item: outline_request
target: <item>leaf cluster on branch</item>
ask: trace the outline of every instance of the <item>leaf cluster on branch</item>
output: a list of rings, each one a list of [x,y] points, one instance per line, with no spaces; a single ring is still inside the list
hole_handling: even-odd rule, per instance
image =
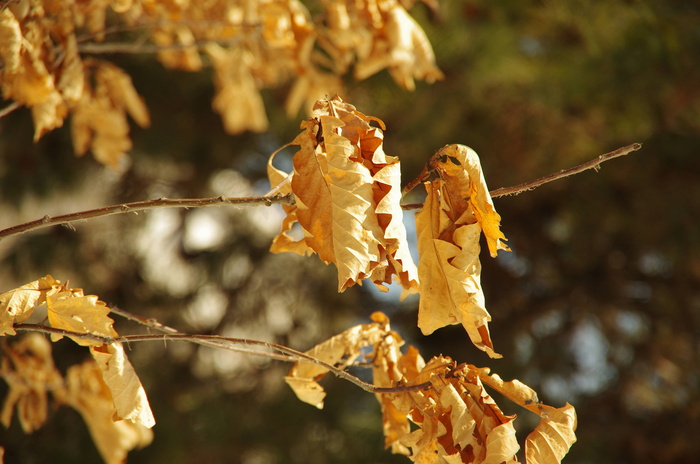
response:
[[[386,447],[419,463],[486,463],[517,462],[519,446],[513,424],[515,417],[505,415],[483,387],[490,387],[540,417],[540,425],[526,438],[525,455],[528,464],[560,462],[575,440],[576,414],[572,405],[556,408],[542,404],[533,390],[516,380],[506,383],[488,369],[455,362],[445,355],[425,361],[413,346],[402,352],[402,337],[390,329],[388,317],[379,312],[372,315],[373,322],[349,329],[303,353],[274,343],[214,336],[187,335],[151,320],[109,308],[97,298],[47,276],[0,295],[0,335],[15,335],[18,330],[50,334],[52,342],[67,337],[88,348],[94,361],[71,369],[64,380],[54,369],[48,342],[33,333],[31,341],[6,344],[1,373],[11,387],[2,409],[2,422],[8,426],[15,406],[25,431],[34,430],[45,421],[48,391],[58,404],[68,404],[82,413],[105,461],[118,463],[130,449],[150,441],[148,429],[155,424],[143,387],[126,357],[121,343],[152,340],[185,340],[209,346],[296,363],[285,379],[300,399],[321,409],[326,392],[317,381],[330,372],[376,394],[381,406]],[[363,114],[338,97],[317,101],[311,118],[301,123],[302,132],[291,143],[300,147],[293,157],[294,172],[287,174],[268,163],[269,174],[274,193],[292,196],[296,201],[284,205],[287,215],[270,251],[315,254],[338,268],[338,291],[368,279],[383,290],[393,281],[403,287],[404,293],[419,292],[421,297],[417,324],[426,335],[445,325],[461,324],[476,347],[497,358],[487,327],[489,319],[480,282],[479,239],[483,231],[491,255],[508,248],[475,151],[461,145],[448,145],[437,151],[414,184],[424,183],[429,195],[416,217],[420,260],[416,266],[409,255],[401,203],[399,159],[383,153],[383,121]],[[161,331],[162,335],[117,335],[109,311]],[[374,384],[367,384],[347,371],[348,367],[370,365]],[[46,310],[43,326],[27,323],[32,315],[42,320],[40,310]],[[303,235],[296,239],[289,233],[297,222]]]
[[[150,125],[149,112],[127,73],[112,63],[90,56],[111,53],[154,53],[166,68],[198,72],[209,63],[213,69],[216,92],[212,105],[221,115],[226,132],[236,134],[248,130],[261,132],[269,127],[260,90],[293,81],[285,104],[288,115],[295,118],[300,108],[310,109],[317,99],[342,91],[342,76],[352,68],[354,77],[361,80],[387,68],[398,84],[407,89],[415,88],[414,78],[431,82],[442,78],[431,46],[423,30],[406,11],[415,2],[407,0],[320,1],[314,16],[300,0],[219,0],[203,2],[189,1],[168,2],[160,0],[81,1],[19,0],[5,3],[0,9],[0,83],[3,99],[15,101],[11,107],[24,106],[32,109],[35,142],[47,132],[62,126],[69,113],[75,154],[79,156],[91,151],[99,162],[115,168],[132,146],[127,115],[143,128]],[[127,36],[129,43],[114,42],[114,38]],[[437,1],[425,1],[434,9]]]

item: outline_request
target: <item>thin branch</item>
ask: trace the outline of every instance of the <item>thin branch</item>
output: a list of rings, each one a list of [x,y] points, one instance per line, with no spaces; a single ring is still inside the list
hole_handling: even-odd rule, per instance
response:
[[[76,221],[111,215],[143,211],[157,208],[182,207],[187,208],[232,205],[247,206],[279,204],[294,205],[295,201],[292,194],[283,195],[279,194],[256,197],[218,197],[198,199],[171,199],[163,198],[116,205],[51,217],[47,215],[40,219],[0,230],[0,239],[10,236],[55,225],[66,224]],[[635,143],[602,155],[586,163],[545,176],[538,179],[511,187],[497,189],[490,192],[492,198],[509,195],[515,195],[538,187],[546,183],[576,174],[589,169],[598,170],[603,162],[626,155],[641,148],[642,143]],[[422,208],[423,204],[402,204],[402,210],[416,210]]]
[[[248,354],[279,359],[274,356],[275,352],[289,356],[280,360],[292,362],[307,362],[321,366],[338,377],[347,380],[366,391],[372,393],[397,393],[424,390],[430,387],[430,382],[414,385],[405,385],[394,387],[379,387],[363,381],[351,374],[345,371],[302,352],[274,343],[256,340],[226,337],[215,335],[195,335],[179,333],[169,334],[153,334],[131,335],[116,337],[103,336],[97,334],[76,332],[35,324],[15,324],[13,329],[26,332],[36,332],[90,340],[105,344],[142,342],[147,341],[186,341],[194,343],[208,342],[209,346],[236,351],[241,347],[250,349],[242,352]],[[254,348],[264,348],[273,352],[258,350]]]
[[[6,237],[51,226],[64,224],[94,218],[119,214],[132,213],[160,208],[193,208],[230,205],[251,206],[278,204],[293,204],[294,200],[291,195],[273,195],[258,197],[218,197],[194,199],[173,199],[161,198],[153,200],[148,200],[104,207],[51,217],[47,215],[40,219],[0,230],[0,238]]]
[[[599,170],[602,163],[609,160],[626,155],[642,148],[642,143],[635,143],[633,144],[619,148],[611,152],[601,155],[594,159],[587,162],[571,168],[562,170],[537,179],[533,181],[527,182],[510,187],[505,187],[490,191],[491,198],[495,198],[503,196],[517,195],[526,191],[532,190],[540,186],[553,181],[580,173],[587,170],[592,169]],[[401,209],[408,210],[422,209],[423,204],[404,204]],[[416,181],[425,174],[425,168],[416,180],[412,181],[409,185],[416,186],[420,181]]]
[[[21,106],[21,105],[18,101],[14,101],[5,107],[1,109],[0,110],[0,118],[6,116]]]

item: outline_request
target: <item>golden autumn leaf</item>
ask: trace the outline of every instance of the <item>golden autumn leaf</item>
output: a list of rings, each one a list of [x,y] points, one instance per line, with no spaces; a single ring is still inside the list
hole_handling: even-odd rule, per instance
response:
[[[517,454],[520,447],[515,435],[515,415],[505,415],[484,387],[492,388],[516,403],[540,416],[541,423],[526,439],[526,451],[529,464],[558,463],[575,440],[576,414],[570,404],[558,409],[540,403],[534,390],[516,380],[505,382],[487,368],[480,368],[467,364],[458,364],[449,357],[438,356],[425,363],[417,350],[409,346],[403,355],[400,349],[404,340],[389,327],[389,318],[376,311],[372,316],[374,323],[355,326],[306,352],[309,356],[344,369],[359,360],[372,359],[373,385],[386,389],[375,395],[381,406],[386,447],[394,453],[407,455],[415,463],[464,464],[483,464],[518,463]],[[329,371],[322,366],[308,362],[297,362],[286,379],[300,399],[320,408],[323,404],[324,389],[316,382]],[[372,354],[361,357],[369,347]]]
[[[533,432],[528,435],[525,444],[525,451],[527,464],[542,464],[559,463],[568,452],[570,448],[576,441],[575,431],[577,424],[577,418],[575,408],[568,403],[559,409],[541,403],[535,391],[518,380],[504,381],[496,374],[490,374],[489,368],[478,368],[470,366],[487,385],[523,407],[540,416],[540,422]]]
[[[0,420],[5,427],[9,427],[12,419],[13,411],[16,405],[19,422],[25,433],[30,433],[42,426],[46,420],[48,412],[48,393],[62,386],[62,378],[53,361],[50,342],[38,332],[22,336],[17,343],[11,344],[3,343],[4,355],[0,363],[0,375],[7,383],[9,388],[0,415]]]
[[[80,157],[90,150],[98,161],[114,169],[118,168],[123,158],[132,147],[132,143],[128,135],[129,129],[127,113],[142,127],[147,127],[150,123],[150,116],[143,100],[134,89],[131,79],[124,71],[109,63],[98,60],[91,59],[85,61],[85,65],[89,70],[94,79],[94,87],[90,88],[87,83],[89,76],[85,76],[85,87],[80,98],[74,107],[71,124],[71,130],[75,154]]]
[[[0,12],[0,52],[4,65],[3,73],[12,74],[17,72],[20,65],[20,58],[22,35],[19,23],[13,13],[9,8],[3,8]]]
[[[380,313],[372,316],[377,322],[355,326],[337,335],[305,352],[307,355],[331,365],[341,368],[352,364],[362,353],[362,348],[374,345],[390,334],[387,323],[388,319]],[[326,394],[318,381],[328,373],[328,369],[321,365],[310,362],[297,362],[291,369],[285,380],[300,400],[321,409],[323,408],[323,400]]]
[[[103,379],[103,373],[95,363],[89,361],[82,364],[73,366],[68,369],[66,376],[66,386],[61,401],[77,410],[86,422],[89,431],[103,460],[109,464],[119,464],[125,462],[127,452],[135,448],[140,448],[150,444],[153,438],[153,431],[145,425],[129,420],[115,420],[115,409],[112,393]]]
[[[415,291],[417,287],[416,269],[407,249],[400,205],[400,171],[398,158],[386,156],[383,151],[381,129],[370,125],[370,121],[381,121],[364,115],[336,96],[329,100],[321,100],[315,105],[314,118],[302,123],[303,132],[293,141],[301,147],[293,157],[294,171],[291,182],[291,192],[295,194],[296,206],[285,209],[287,214],[283,229],[273,242],[272,252],[290,251],[301,252],[311,248],[326,263],[335,263],[338,269],[339,292],[368,277],[381,289],[386,289],[384,283],[392,282],[392,275],[408,291]],[[287,233],[297,220],[304,233],[303,239],[295,241]],[[284,174],[272,171],[271,183],[274,187]],[[296,245],[302,240],[306,246]]]
[[[502,241],[505,237],[500,230],[500,217],[493,207],[476,152],[462,145],[448,145],[437,152],[429,162],[427,168],[436,174],[436,178],[425,183],[428,194],[422,210],[415,215],[420,259],[417,272],[422,283],[418,320],[418,325],[425,335],[447,325],[462,324],[474,344],[492,357],[501,357],[494,351],[487,324],[492,319],[485,307],[484,296],[480,281],[481,269],[479,239],[483,230],[493,257],[499,249],[509,250]]]
[[[104,337],[116,337],[118,333],[112,328],[114,321],[108,316],[110,309],[94,295],[84,295],[82,289],[64,289],[63,291],[46,296],[49,323],[51,327],[80,333],[92,334]],[[102,345],[99,341],[76,337],[70,337],[78,344],[82,346],[89,346]],[[63,335],[51,334],[52,341],[60,340]]]
[[[61,283],[56,281],[49,275],[4,293],[0,294],[0,336],[5,335],[17,335],[13,327],[13,323],[22,323],[30,317],[35,307],[44,303],[46,298],[47,292],[57,291]]]
[[[215,81],[217,92],[212,104],[213,108],[222,115],[225,130],[231,134],[237,134],[249,130],[256,132],[264,132],[268,127],[268,122],[263,102],[250,69],[252,57],[250,51],[240,48],[228,50],[214,43],[209,43],[205,49],[212,61],[215,73]]]
[[[115,409],[115,419],[125,419],[148,428],[153,428],[155,421],[145,391],[136,373],[127,358],[121,343],[114,343],[107,345],[91,346],[90,351],[102,373],[104,381],[111,393]]]

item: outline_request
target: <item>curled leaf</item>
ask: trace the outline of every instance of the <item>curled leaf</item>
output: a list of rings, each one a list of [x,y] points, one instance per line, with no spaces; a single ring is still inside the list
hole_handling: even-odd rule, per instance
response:
[[[448,145],[437,152],[427,165],[436,178],[425,183],[428,194],[422,210],[415,215],[420,259],[418,267],[419,278],[422,283],[418,320],[418,325],[425,335],[447,325],[462,324],[475,346],[495,358],[500,357],[494,350],[488,328],[491,318],[485,307],[485,301],[480,279],[481,271],[479,239],[483,230],[493,256],[500,249],[509,249],[502,241],[505,237],[500,230],[500,217],[493,207],[476,153],[464,145]]]

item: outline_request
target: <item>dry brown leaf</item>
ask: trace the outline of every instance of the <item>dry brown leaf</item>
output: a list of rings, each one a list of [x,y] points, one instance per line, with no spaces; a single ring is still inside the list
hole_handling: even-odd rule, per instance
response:
[[[46,276],[0,295],[0,336],[5,335],[16,335],[13,324],[18,323],[22,323],[30,317],[35,307],[44,303],[46,298],[47,292],[57,291],[61,283],[56,281],[49,275]]]
[[[110,390],[103,380],[103,373],[94,362],[89,361],[80,365],[76,365],[69,368],[66,377],[67,387],[61,401],[77,410],[83,418],[103,460],[109,464],[119,464],[124,463],[129,450],[143,447],[151,443],[153,436],[151,429],[141,424],[127,420],[115,420],[115,407]]]
[[[341,369],[352,364],[362,353],[363,348],[377,344],[385,337],[391,333],[388,326],[388,320],[382,313],[376,313],[372,316],[375,322],[356,326],[337,335],[305,352],[309,356]],[[326,394],[318,381],[328,373],[328,369],[323,366],[309,362],[297,362],[291,369],[285,380],[293,390],[299,399],[320,409],[323,409],[323,400]]]
[[[46,296],[46,300],[48,311],[48,319],[51,327],[80,333],[92,334],[104,337],[116,337],[117,333],[113,328],[113,320],[108,317],[110,309],[94,295],[84,295],[82,289],[64,289],[66,290]],[[89,346],[102,345],[98,341],[76,337],[69,337],[82,346]],[[52,333],[51,338],[54,342],[60,339],[64,336]]]
[[[41,427],[46,420],[48,411],[48,398],[47,393],[62,386],[62,378],[60,372],[55,368],[51,352],[51,345],[45,337],[37,333],[31,333],[20,338],[18,342],[11,344],[4,343],[4,356],[0,363],[0,375],[7,383],[9,387],[0,415],[0,420],[6,428],[10,426],[15,405],[22,430],[26,433],[30,433]]]
[[[416,216],[416,222],[420,259],[418,267],[419,278],[422,283],[418,325],[425,335],[447,325],[462,324],[474,344],[492,357],[501,357],[494,351],[487,325],[491,318],[486,308],[480,281],[481,270],[479,241],[481,232],[485,234],[492,257],[500,249],[509,250],[502,241],[505,237],[500,230],[500,217],[493,207],[476,153],[464,145],[448,145],[437,152],[428,164],[430,171],[436,173],[436,179],[425,183],[428,194],[422,210]]]
[[[91,346],[90,351],[102,373],[104,381],[111,393],[115,409],[115,419],[125,419],[148,428],[153,428],[155,421],[145,391],[136,373],[127,358],[121,343],[114,343],[109,345]]]
[[[191,29],[183,25],[165,28],[158,28],[153,31],[152,36],[154,43],[165,48],[165,49],[158,52],[158,59],[165,67],[173,69],[180,69],[193,72],[200,71],[203,66],[198,47],[196,45],[197,40],[194,35]],[[180,49],[166,49],[170,46],[184,46]]]
[[[386,289],[384,283],[392,282],[392,275],[408,292],[417,290],[417,279],[415,267],[407,249],[400,205],[400,172],[398,158],[386,156],[383,152],[381,130],[370,125],[370,121],[382,122],[364,115],[336,96],[329,100],[321,100],[315,105],[314,118],[302,123],[303,132],[293,141],[301,147],[293,157],[294,169],[290,187],[296,198],[296,207],[286,208],[287,216],[282,231],[274,241],[271,252],[289,251],[300,252],[312,249],[326,263],[335,263],[338,269],[339,292],[368,277],[381,289]],[[303,229],[305,247],[295,245],[295,241],[287,234],[296,219]],[[269,179],[274,187],[284,174],[277,172]]]

